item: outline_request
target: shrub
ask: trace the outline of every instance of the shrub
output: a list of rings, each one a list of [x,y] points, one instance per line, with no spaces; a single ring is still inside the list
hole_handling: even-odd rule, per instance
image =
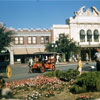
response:
[[[61,79],[61,80],[68,81],[73,80],[71,79],[76,79],[76,78],[79,74],[80,73],[76,70],[70,69],[66,71],[55,70],[57,71],[52,72],[48,72],[44,74],[44,76],[53,77],[55,76]]]
[[[99,77],[100,73],[99,71],[99,73],[97,72],[87,72],[89,73],[84,73],[80,76],[77,78],[76,82],[75,82],[70,90],[72,91],[70,92],[77,93],[81,93],[80,89],[82,89],[82,92],[87,92],[92,91],[90,92],[96,91],[100,91],[100,75]],[[76,88],[76,86],[77,86],[77,87]]]
[[[44,76],[53,77],[55,76],[55,72],[48,72],[44,74]]]
[[[81,87],[77,85],[74,85],[72,89],[71,87],[70,91],[73,93],[81,93],[86,92],[86,86]]]

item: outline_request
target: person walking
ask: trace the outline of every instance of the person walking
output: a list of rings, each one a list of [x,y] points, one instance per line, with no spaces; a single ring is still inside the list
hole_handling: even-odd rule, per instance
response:
[[[81,76],[82,72],[82,63],[81,58],[78,58],[78,70]]]
[[[30,58],[28,63],[29,69],[29,73],[33,73],[32,72],[33,60],[34,59]]]
[[[86,64],[88,64],[89,58],[88,53],[86,53]]]
[[[96,51],[94,58],[95,56],[96,66],[97,71],[100,71],[100,48],[97,48],[97,53]]]

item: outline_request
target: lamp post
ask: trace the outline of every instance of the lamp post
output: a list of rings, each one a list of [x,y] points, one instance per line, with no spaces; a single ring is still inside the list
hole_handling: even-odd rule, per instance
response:
[[[57,45],[58,44],[52,44],[51,47],[53,48],[53,52],[56,52],[55,49],[56,51]]]

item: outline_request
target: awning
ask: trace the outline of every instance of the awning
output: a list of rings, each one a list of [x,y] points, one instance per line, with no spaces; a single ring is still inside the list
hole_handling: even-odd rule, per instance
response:
[[[23,48],[17,48],[19,49],[14,49],[14,54],[16,55],[20,55],[27,54],[27,50]]]
[[[98,30],[95,30],[94,33],[94,35],[99,36],[99,34]]]
[[[87,35],[92,35],[92,34],[91,30],[88,30],[87,33]]]
[[[38,52],[44,52],[45,48],[17,48],[19,49],[14,49],[14,53],[15,55],[19,55],[32,54]]]
[[[28,54],[32,54],[38,52],[44,52],[44,48],[27,48],[27,50]]]
[[[80,35],[85,35],[85,34],[84,30],[81,30],[80,33]]]

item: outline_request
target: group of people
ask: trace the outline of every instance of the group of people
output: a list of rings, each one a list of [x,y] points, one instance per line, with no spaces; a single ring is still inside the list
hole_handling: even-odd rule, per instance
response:
[[[97,52],[96,52],[94,57],[96,62],[96,67],[97,71],[100,71],[100,48],[97,48]],[[78,67],[77,68],[81,75],[82,71],[82,62],[80,57],[78,57]],[[29,73],[30,71],[30,70],[32,67],[34,63],[34,60],[36,61],[37,59],[35,57],[33,61],[32,57],[31,60],[30,58],[28,63],[29,69]],[[86,60],[88,64],[89,58],[88,53],[86,53]],[[45,60],[52,59],[55,57],[53,56],[52,56],[48,58],[46,57],[45,56]],[[56,60],[56,62],[60,62],[57,60],[59,59],[59,55],[57,55]],[[74,56],[73,57],[74,59]]]
[[[94,56],[96,63],[96,70],[99,71],[100,71],[100,48],[97,48],[97,51]],[[80,73],[81,76],[82,70],[82,62],[80,57],[78,60],[78,67],[77,68]],[[86,53],[86,60],[88,64],[89,58],[88,53]]]

